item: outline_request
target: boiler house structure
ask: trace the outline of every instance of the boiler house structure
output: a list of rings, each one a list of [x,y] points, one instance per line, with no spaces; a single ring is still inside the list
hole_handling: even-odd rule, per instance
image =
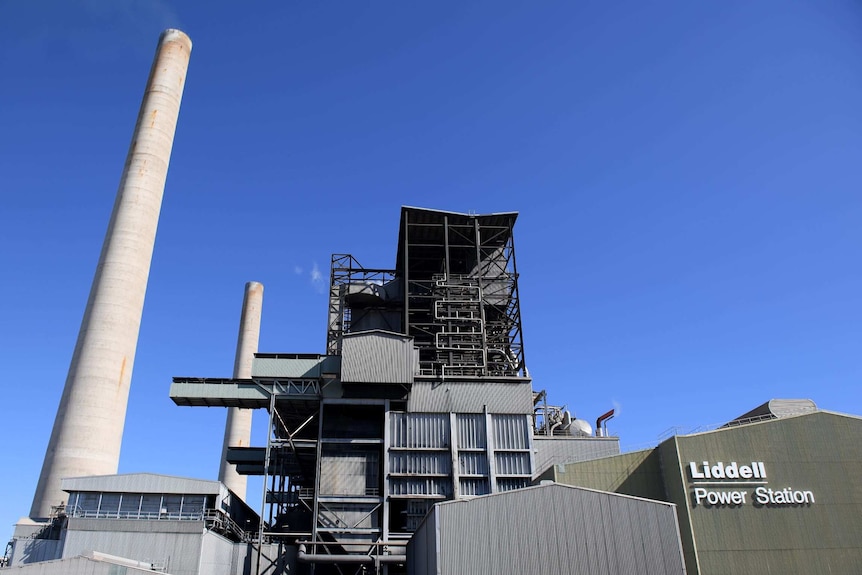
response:
[[[525,360],[513,231],[517,213],[477,215],[403,207],[394,268],[365,268],[350,254],[333,255],[331,267],[326,350],[323,354],[259,353],[254,357],[251,379],[175,378],[170,393],[177,405],[264,409],[269,416],[270,435],[266,445],[228,448],[227,459],[241,473],[264,476],[266,506],[256,541],[281,543],[302,564],[323,572],[365,567],[395,573],[406,570],[407,543],[435,503],[510,492],[530,486],[537,474],[555,461],[575,461],[619,453],[617,438],[590,436],[589,426],[560,407],[549,406],[544,393],[534,393]],[[671,518],[671,554],[681,562],[673,510],[654,503],[614,496],[619,505],[654,506]],[[505,509],[512,501],[493,497],[487,504]],[[568,490],[562,495],[577,499],[596,495]],[[549,492],[537,491],[532,498],[550,496]],[[633,552],[621,545],[620,554]]]

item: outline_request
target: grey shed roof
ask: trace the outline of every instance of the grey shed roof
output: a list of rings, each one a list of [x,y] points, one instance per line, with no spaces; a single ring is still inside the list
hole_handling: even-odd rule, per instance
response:
[[[742,424],[767,419],[775,419],[815,412],[819,410],[813,400],[807,399],[771,399],[765,403],[747,412],[736,418],[727,424],[729,426]]]
[[[67,478],[61,479],[61,488],[67,492],[104,492],[127,493],[155,493],[216,495],[226,492],[226,488],[218,481],[212,481],[147,473],[134,473],[132,474],[94,476]]]

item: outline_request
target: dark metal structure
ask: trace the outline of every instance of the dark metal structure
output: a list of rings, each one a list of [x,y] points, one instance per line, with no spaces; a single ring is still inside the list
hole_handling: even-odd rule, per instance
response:
[[[270,433],[266,446],[228,449],[227,457],[240,473],[264,475],[265,489],[261,527],[254,539],[262,545],[277,541],[292,549],[300,563],[316,573],[405,572],[407,542],[434,502],[507,491],[528,486],[537,472],[534,461],[534,394],[525,364],[513,232],[517,213],[481,215],[402,207],[395,267],[387,269],[362,267],[353,255],[335,254],[331,261],[326,354],[256,354],[249,380],[175,378],[170,395],[177,404],[267,409]],[[569,444],[574,452],[585,451],[582,437]],[[273,568],[263,559],[257,572]]]

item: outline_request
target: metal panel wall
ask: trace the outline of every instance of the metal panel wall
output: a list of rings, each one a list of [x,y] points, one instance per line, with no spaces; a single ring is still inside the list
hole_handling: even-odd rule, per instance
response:
[[[199,575],[235,575],[235,571],[232,570],[233,560],[235,553],[235,544],[228,540],[212,532],[205,532],[202,537],[201,546]]]
[[[152,575],[153,571],[135,568],[130,566],[116,564],[111,562],[94,560],[86,557],[75,557],[61,560],[30,564],[9,571],[18,575],[137,575]]]
[[[425,448],[441,449],[449,447],[449,419],[448,414],[427,413],[400,413],[392,412],[390,416],[390,437],[391,447],[396,448],[418,449]]]
[[[414,374],[418,369],[418,357],[411,338],[401,335],[378,331],[345,335],[342,342],[341,382],[346,383],[412,383]]]
[[[530,431],[528,427],[526,418],[522,415],[505,415],[493,414],[492,418],[494,437],[494,445],[495,449],[520,450],[529,449],[530,437]]]
[[[401,496],[414,495],[419,496],[428,495],[448,497],[452,496],[451,480],[448,478],[435,478],[420,477],[416,478],[391,478],[390,483],[390,494],[393,496]]]
[[[529,381],[514,383],[467,381],[414,381],[408,401],[408,412],[481,413],[485,411],[493,413],[514,414],[532,414],[532,388]]]
[[[440,574],[556,573],[597,575],[611,573],[622,575],[683,575],[684,569],[673,505],[624,496],[558,485],[547,485],[467,500],[442,503],[435,506],[436,524],[429,513],[407,547],[411,575]]]
[[[252,378],[320,378],[323,363],[328,359],[324,356],[310,358],[306,357],[297,358],[293,357],[255,357],[252,363]]]
[[[664,461],[666,481],[683,483],[684,492],[679,503],[689,514],[700,574],[760,572],[765,574],[820,573],[862,573],[862,448],[862,418],[824,412],[816,412],[674,438],[678,449],[678,460]],[[763,462],[766,475],[762,489],[811,491],[814,502],[798,504],[756,503],[754,486],[708,486],[713,491],[734,490],[747,493],[746,503],[739,505],[710,505],[694,501],[694,486],[688,467],[691,462]]]
[[[324,495],[359,495],[363,496],[369,493],[368,489],[376,489],[379,484],[379,452],[369,450],[351,449],[340,446],[324,446],[321,461],[320,481],[319,494]]]
[[[389,472],[392,474],[443,474],[447,475],[451,473],[451,458],[448,452],[431,453],[427,452],[396,452],[390,452],[390,467]]]
[[[535,436],[533,440],[535,467],[535,472],[542,473],[555,464],[582,461],[618,455],[620,451],[618,438],[586,438],[564,437],[547,437]]]
[[[458,445],[459,449],[486,449],[487,438],[485,426],[485,416],[482,414],[457,414],[458,438]]]
[[[651,449],[626,453],[611,457],[567,464],[555,464],[541,475],[541,479],[550,479],[566,485],[573,485],[658,500],[667,501],[663,480],[661,461],[657,450]]]
[[[70,558],[91,550],[154,564],[173,575],[197,575],[201,549],[202,529],[196,533],[178,533],[148,532],[144,537],[140,531],[119,531],[112,529],[114,521],[102,520],[105,531],[82,531],[70,529],[67,533],[63,553],[64,558]],[[159,522],[137,521],[138,524]]]
[[[438,575],[438,568],[437,564],[438,554],[437,545],[439,537],[436,505],[425,517],[407,545],[407,569],[409,575]]]
[[[530,460],[529,453],[507,452],[501,453],[495,453],[496,473],[500,475],[531,475]]]

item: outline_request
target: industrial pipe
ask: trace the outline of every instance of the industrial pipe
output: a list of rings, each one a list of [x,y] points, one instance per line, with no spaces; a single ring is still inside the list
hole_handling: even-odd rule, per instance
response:
[[[615,413],[615,409],[612,409],[597,418],[596,423],[596,437],[604,437],[606,434],[606,428],[603,428],[603,423],[612,418]]]

